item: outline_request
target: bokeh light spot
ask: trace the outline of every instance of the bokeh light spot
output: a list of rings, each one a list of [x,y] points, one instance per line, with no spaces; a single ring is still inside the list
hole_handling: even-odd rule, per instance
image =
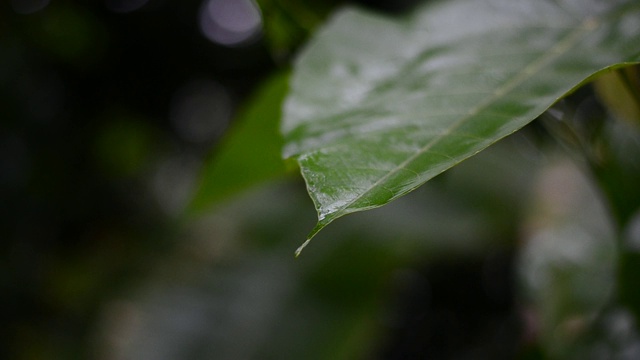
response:
[[[210,40],[218,44],[229,46],[236,46],[247,45],[256,39],[261,32],[262,28],[262,18],[260,10],[256,3],[252,0],[206,0],[203,4],[200,10],[200,28],[203,34]]]
[[[171,121],[177,132],[184,140],[194,143],[200,143],[216,139],[224,130],[228,124],[231,114],[231,99],[226,89],[216,82],[207,80],[196,80],[188,83],[183,86],[176,92],[171,101],[170,116]]]

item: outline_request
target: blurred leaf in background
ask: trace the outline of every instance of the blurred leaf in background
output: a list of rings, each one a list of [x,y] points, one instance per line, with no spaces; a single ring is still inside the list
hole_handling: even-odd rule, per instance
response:
[[[290,180],[255,189],[215,211],[194,219],[175,253],[174,263],[158,268],[151,281],[133,294],[116,299],[104,309],[98,340],[109,358],[258,359],[332,359],[416,357],[420,356],[449,357],[475,354],[477,358],[511,358],[517,353],[518,320],[509,278],[514,275],[510,262],[519,221],[523,217],[539,155],[533,146],[522,147],[525,135],[510,139],[454,170],[444,178],[387,207],[346,219],[320,235],[323,244],[294,261],[290,247],[314,220],[314,212],[300,182]],[[509,179],[507,187],[495,179]],[[475,181],[467,181],[471,173]]]
[[[450,358],[501,359],[561,356],[575,350],[586,356],[635,356],[638,336],[634,308],[636,263],[631,261],[637,254],[638,135],[631,122],[604,122],[610,97],[586,87],[552,110],[565,115],[550,122],[573,132],[556,132],[549,121],[533,124],[386,207],[344,218],[318,236],[318,245],[296,261],[292,253],[316,219],[303,182],[286,176],[291,165],[279,161],[278,121],[290,71],[290,60],[308,37],[343,1],[259,0],[120,1],[82,2],[13,0],[0,5],[0,221],[3,259],[0,263],[1,332],[0,359],[257,359]],[[601,202],[553,144],[552,139],[567,139],[562,150],[589,165],[597,164],[595,180],[612,196]],[[410,11],[416,1],[359,1],[361,5],[386,14]],[[600,208],[616,203],[623,232],[611,234]],[[629,279],[611,285],[612,268],[621,267]],[[553,217],[557,208],[571,214],[577,206],[579,216]],[[625,238],[624,246],[612,246],[609,236]],[[617,94],[618,83],[603,92]],[[376,27],[376,41],[384,38]]]
[[[640,76],[638,67],[629,67],[605,74],[594,82],[595,90],[597,94],[614,114],[618,117],[635,125],[640,127],[640,94]]]
[[[261,87],[236,120],[235,125],[221,142],[217,150],[202,167],[200,178],[200,183],[193,196],[191,207],[194,211],[202,211],[219,201],[230,197],[251,186],[281,177],[285,174],[285,167],[280,155],[282,140],[277,130],[281,113],[280,106],[288,89],[287,84],[288,77],[284,74],[276,74]]]
[[[268,51],[258,43],[232,48],[211,42],[203,33],[197,20],[203,1],[172,3],[157,1],[115,1],[87,2],[15,0],[0,4],[0,190],[0,236],[2,240],[0,289],[2,328],[0,359],[71,359],[97,357],[91,340],[101,308],[112,297],[135,289],[157,265],[171,258],[180,227],[175,219],[189,198],[199,164],[230,123],[235,107],[274,66]]]
[[[249,1],[195,0],[182,2],[105,0],[100,2],[38,1],[13,0],[0,4],[0,173],[0,235],[2,250],[0,286],[3,325],[0,357],[13,359],[54,358],[65,359],[101,357],[95,345],[96,320],[113,297],[124,296],[148,281],[158,268],[168,267],[169,274],[184,266],[178,249],[183,232],[182,214],[196,187],[201,165],[208,159],[225,159],[214,154],[234,141],[217,142],[228,127],[241,128],[248,121],[232,119],[248,117],[272,134],[276,134],[280,99],[285,88],[285,75],[274,76],[264,91],[268,94],[252,109],[236,111],[271,74],[286,72],[289,57],[336,3],[292,1],[281,4],[259,4]],[[273,162],[264,171],[282,172],[283,164],[275,161],[277,139],[249,129],[254,146],[265,140],[261,154]],[[209,237],[195,251],[201,254],[211,247],[225,254],[243,241],[233,238],[227,244]],[[243,166],[233,151],[222,163]],[[236,40],[232,43],[220,41],[220,31]],[[231,194],[221,186],[214,197]],[[239,31],[250,25],[250,32],[238,38]],[[265,114],[264,123],[254,120]],[[226,225],[218,223],[223,234]],[[265,244],[275,241],[267,236]],[[239,152],[252,150],[246,146]]]
[[[264,30],[266,42],[270,49],[273,55],[277,59],[284,60],[291,56],[294,50],[300,46],[312,32],[331,12],[342,1],[338,0],[326,1],[273,0],[259,0],[258,2],[263,14],[265,26]]]

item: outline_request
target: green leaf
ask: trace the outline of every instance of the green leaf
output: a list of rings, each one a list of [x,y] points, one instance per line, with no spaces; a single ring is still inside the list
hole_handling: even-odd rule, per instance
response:
[[[214,204],[256,184],[282,176],[287,172],[279,151],[282,147],[282,139],[277,130],[281,114],[281,105],[286,94],[288,77],[286,73],[280,73],[267,80],[260,88],[236,121],[235,125],[225,136],[215,154],[207,161],[203,167],[199,184],[189,208],[191,212],[203,211]]]
[[[594,83],[594,88],[601,101],[603,101],[612,112],[622,119],[640,127],[640,71],[639,67],[628,67],[618,71],[605,74],[597,79]]]
[[[347,9],[340,12],[313,39],[298,59],[291,84],[291,92],[285,104],[281,129],[285,137],[284,157],[296,157],[320,220],[297,254],[317,232],[337,218],[350,213],[379,207],[413,190],[432,178],[529,123],[562,97],[600,72],[640,61],[640,2],[630,1],[455,0],[430,3],[404,18],[390,19],[359,10]]]

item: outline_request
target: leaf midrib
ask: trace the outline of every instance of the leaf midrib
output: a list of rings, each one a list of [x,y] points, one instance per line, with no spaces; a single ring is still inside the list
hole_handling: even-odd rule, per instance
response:
[[[587,33],[594,30],[599,26],[599,22],[594,18],[586,18],[576,27],[540,57],[531,62],[509,80],[492,92],[491,95],[468,111],[467,115],[462,117],[445,129],[428,143],[386,174],[378,179],[363,192],[352,199],[337,210],[328,214],[322,219],[320,219],[317,225],[309,235],[308,241],[321,229],[337,218],[350,213],[348,210],[352,205],[364,197],[374,189],[380,186],[389,178],[401,170],[428,151],[452,132],[461,126],[480,112],[504,96],[504,95],[536,74],[547,64],[556,58],[564,54],[579,41],[579,39]],[[401,194],[397,194],[394,198],[406,193],[406,191]],[[307,243],[306,241],[301,248]]]

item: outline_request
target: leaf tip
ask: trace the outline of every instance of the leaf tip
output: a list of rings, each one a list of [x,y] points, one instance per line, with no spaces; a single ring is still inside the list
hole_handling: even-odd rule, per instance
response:
[[[296,249],[295,254],[295,258],[298,258],[300,255],[303,249],[308,245],[311,240],[311,238],[308,238],[301,246]]]
[[[320,220],[316,225],[314,228],[307,237],[306,241],[299,247],[296,249],[295,253],[295,257],[298,258],[302,251],[310,242],[315,235],[330,222],[333,220],[325,221]]]

